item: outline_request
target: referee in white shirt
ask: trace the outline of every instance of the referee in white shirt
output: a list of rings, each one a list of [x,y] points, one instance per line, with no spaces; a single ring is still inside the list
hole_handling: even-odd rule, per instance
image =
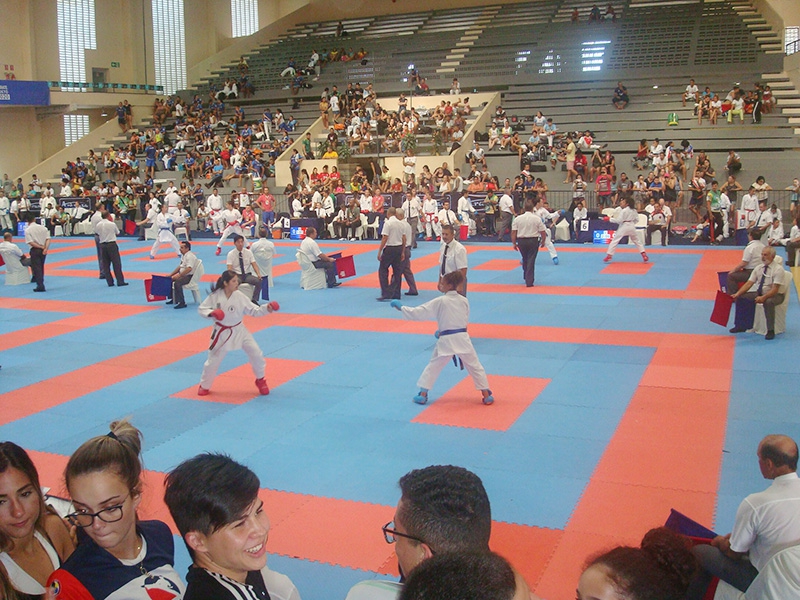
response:
[[[533,213],[534,203],[532,199],[526,199],[524,206],[524,212],[513,220],[511,227],[511,240],[514,249],[519,251],[522,257],[523,273],[526,287],[533,287],[535,275],[535,263],[540,247],[544,247],[546,238],[546,228],[540,217]]]
[[[124,275],[122,271],[120,254],[117,242],[117,236],[119,230],[115,222],[109,219],[109,214],[105,209],[101,209],[101,220],[95,226],[95,232],[98,238],[101,256],[101,267],[106,276],[106,280],[109,287],[114,287],[114,276],[116,276],[117,282],[117,286],[121,287],[129,285],[124,281]]]
[[[404,226],[395,216],[396,210],[393,206],[387,212],[387,217],[382,230],[382,237],[378,253],[378,259],[380,263],[378,275],[381,289],[381,296],[376,299],[379,301],[387,301],[393,299],[400,299],[400,295],[402,272],[402,264],[407,240]],[[392,270],[392,278],[390,283],[388,275],[390,266]]]

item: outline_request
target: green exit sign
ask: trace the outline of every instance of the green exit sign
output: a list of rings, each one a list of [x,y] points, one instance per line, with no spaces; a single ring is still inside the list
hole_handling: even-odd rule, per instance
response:
[[[114,68],[118,68],[120,67],[120,63],[118,62],[111,62],[111,67]]]

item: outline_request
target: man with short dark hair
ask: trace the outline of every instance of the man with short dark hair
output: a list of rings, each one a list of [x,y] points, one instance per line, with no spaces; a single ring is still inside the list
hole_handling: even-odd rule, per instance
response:
[[[114,276],[116,276],[117,282],[117,286],[121,287],[129,285],[124,280],[124,275],[122,271],[121,259],[117,242],[117,236],[119,233],[119,229],[113,220],[113,216],[104,209],[101,209],[101,220],[95,225],[95,232],[98,237],[101,256],[101,269],[105,274],[107,283],[109,287],[114,287]]]
[[[239,277],[240,283],[247,283],[253,287],[252,298],[253,303],[258,304],[258,300],[261,292],[261,276],[258,265],[251,250],[244,247],[244,237],[237,234],[233,236],[235,248],[228,253],[226,263],[227,269],[235,272]]]
[[[763,477],[774,481],[766,490],[747,496],[738,508],[732,533],[714,538],[710,544],[694,546],[694,552],[703,568],[690,587],[687,598],[702,598],[713,575],[742,591],[746,590],[773,554],[779,550],[800,543],[800,481],[797,474],[798,448],[794,440],[784,435],[768,435],[758,445],[758,464]]]
[[[29,212],[27,216],[27,226],[25,232],[25,241],[30,247],[30,263],[33,279],[36,284],[33,292],[45,292],[44,279],[44,266],[50,243],[50,234],[46,227],[36,223],[35,218],[33,213]]]
[[[198,258],[191,250],[191,243],[183,240],[180,244],[181,260],[179,264],[170,274],[173,284],[173,298],[166,303],[169,304],[175,303],[174,309],[180,309],[188,307],[186,306],[183,287],[190,283],[198,264]]]
[[[488,496],[480,478],[465,468],[449,465],[435,465],[411,471],[399,480],[401,496],[396,509],[394,520],[382,528],[386,541],[394,544],[400,572],[402,578],[408,577],[418,565],[438,554],[449,552],[487,552],[491,530],[491,510]],[[346,600],[394,600],[402,589],[402,583],[370,580],[356,584],[349,592]]]
[[[306,255],[311,263],[317,268],[325,270],[327,288],[337,287],[342,284],[336,281],[336,261],[321,251],[316,241],[317,231],[313,226],[306,229],[306,236],[302,241],[300,245],[299,251]]]
[[[273,600],[301,600],[297,589],[288,577],[270,570],[266,565],[266,547],[270,526],[269,519],[258,496],[260,481],[254,472],[225,455],[208,453],[186,460],[167,475],[164,500],[193,560],[186,578],[187,586],[184,600],[239,600],[247,598],[269,598]]]

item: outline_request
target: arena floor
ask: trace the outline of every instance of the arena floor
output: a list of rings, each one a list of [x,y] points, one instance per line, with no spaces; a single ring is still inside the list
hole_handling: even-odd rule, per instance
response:
[[[281,312],[245,322],[264,352],[271,395],[259,397],[244,353],[229,353],[209,397],[195,395],[211,327],[192,307],[179,311],[145,299],[143,281],[152,273],[168,274],[178,262],[166,246],[155,262],[148,259],[149,242],[120,241],[128,288],[109,288],[99,279],[92,238],[60,238],[54,241],[46,262],[46,294],[32,294],[33,285],[0,286],[0,439],[14,440],[32,452],[45,484],[63,495],[62,471],[69,454],[87,438],[106,432],[109,421],[127,416],[144,432],[147,487],[140,517],[170,520],[162,501],[163,474],[186,458],[203,451],[225,451],[258,472],[272,526],[269,542],[271,567],[292,577],[304,600],[342,600],[352,584],[366,578],[396,576],[393,548],[385,543],[380,527],[393,518],[398,478],[411,469],[433,464],[458,464],[479,473],[493,502],[493,548],[510,559],[538,594],[550,600],[572,598],[582,563],[589,554],[617,543],[637,544],[644,532],[663,523],[672,507],[725,534],[743,495],[765,488],[755,457],[757,442],[767,433],[784,433],[800,440],[800,413],[795,390],[800,324],[796,290],[792,288],[786,333],[769,342],[754,334],[733,335],[709,322],[717,276],[740,260],[741,249],[687,248],[648,249],[652,261],[644,265],[634,249],[620,249],[611,265],[602,263],[603,247],[562,245],[558,267],[543,253],[538,256],[536,288],[524,288],[518,257],[508,245],[468,245],[472,340],[489,376],[497,403],[483,407],[465,371],[446,367],[425,407],[414,404],[415,383],[433,348],[435,324],[407,322],[386,304],[377,302],[376,242],[322,242],[323,251],[353,254],[358,275],[332,290],[302,291],[295,242],[278,241],[271,297],[281,303]],[[421,243],[413,261],[421,296],[403,301],[416,305],[434,297],[438,243]],[[205,264],[207,287],[224,268],[224,256],[214,257],[214,241],[201,240],[193,248]],[[190,559],[176,537],[178,571],[183,575]]]

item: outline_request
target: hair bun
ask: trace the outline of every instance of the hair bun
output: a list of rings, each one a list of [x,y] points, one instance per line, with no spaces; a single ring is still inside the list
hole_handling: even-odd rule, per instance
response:
[[[653,559],[662,571],[683,587],[689,584],[697,568],[697,562],[690,549],[691,545],[688,539],[664,527],[649,530],[641,541],[641,550]]]

